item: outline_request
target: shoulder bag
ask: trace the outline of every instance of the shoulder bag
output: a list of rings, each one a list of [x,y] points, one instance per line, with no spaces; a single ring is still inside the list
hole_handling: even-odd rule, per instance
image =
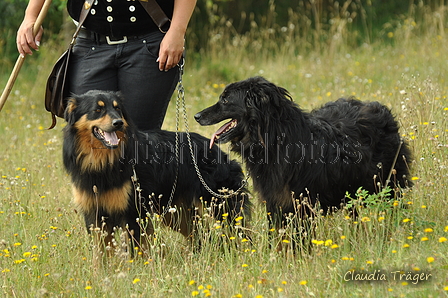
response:
[[[66,81],[67,81],[69,62],[72,50],[77,36],[90,10],[94,0],[86,0],[81,11],[78,25],[68,48],[60,57],[56,62],[47,80],[45,98],[45,109],[52,114],[52,124],[48,129],[54,128],[56,124],[56,116],[63,119],[68,97],[69,96]],[[170,21],[161,8],[155,0],[139,0],[152,19],[159,28],[160,31],[164,32],[162,28],[166,23]]]
[[[48,129],[54,128],[56,124],[56,116],[63,118],[68,94],[68,89],[66,84],[68,72],[69,59],[77,36],[90,10],[94,0],[86,0],[81,11],[78,25],[68,48],[60,57],[56,62],[47,80],[45,98],[45,109],[52,114],[52,124]]]

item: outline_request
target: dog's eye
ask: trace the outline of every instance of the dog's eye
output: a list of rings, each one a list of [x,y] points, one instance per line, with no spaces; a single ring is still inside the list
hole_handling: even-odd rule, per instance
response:
[[[221,101],[222,104],[227,104],[228,102],[228,100],[224,98],[222,98]]]
[[[102,109],[103,108],[98,108],[94,111],[97,113],[101,113]]]

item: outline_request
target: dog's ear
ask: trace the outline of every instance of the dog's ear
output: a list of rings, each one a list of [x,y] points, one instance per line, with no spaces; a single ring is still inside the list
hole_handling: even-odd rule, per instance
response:
[[[269,82],[266,82],[260,89],[260,93],[259,98],[260,102],[264,104],[268,104],[272,105],[276,107],[281,107],[284,103],[286,101],[292,101],[292,97],[286,89]]]
[[[287,90],[270,82],[265,79],[261,77],[256,77],[251,80],[249,88],[247,89],[246,100],[246,106],[254,108],[252,112],[257,114],[261,117],[266,117],[266,115],[275,115],[275,117],[282,117],[284,110],[285,106],[290,106],[292,102],[292,98]]]
[[[74,113],[78,105],[78,102],[75,96],[73,96],[69,98],[67,102],[67,106],[64,113],[64,118],[67,122],[69,125],[73,125],[75,122],[75,117]]]
[[[273,88],[275,88],[275,100],[274,98],[275,103],[277,106],[281,106],[284,101],[293,101],[293,100],[289,92],[284,88],[274,85]]]
[[[247,90],[246,89],[245,101],[246,106],[250,108],[250,107],[254,107],[255,99],[256,101],[255,95],[252,91],[251,89]]]
[[[285,100],[292,100],[291,96],[287,90],[268,81],[264,81],[261,85],[262,85],[260,89],[262,94],[261,94],[260,98],[262,102],[266,102],[266,104],[269,100],[270,104],[271,104],[275,106],[280,107]]]
[[[246,105],[249,107],[254,107],[261,108],[263,105],[268,104],[271,100],[271,98],[275,98],[275,93],[272,87],[269,82],[265,81],[257,81],[251,83],[246,93]]]

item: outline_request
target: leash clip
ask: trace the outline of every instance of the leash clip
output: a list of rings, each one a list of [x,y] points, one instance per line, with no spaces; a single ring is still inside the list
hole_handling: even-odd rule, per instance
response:
[[[180,73],[180,78],[181,78],[184,72],[185,60],[184,54],[183,52],[181,59],[178,64],[179,69]]]

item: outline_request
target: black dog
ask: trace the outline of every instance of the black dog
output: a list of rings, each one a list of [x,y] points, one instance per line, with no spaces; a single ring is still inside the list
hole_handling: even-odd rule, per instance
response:
[[[179,154],[176,159],[176,133],[160,130],[143,132],[136,129],[123,109],[120,93],[97,91],[90,91],[82,95],[70,98],[65,113],[66,126],[64,130],[63,157],[64,165],[72,180],[74,200],[78,208],[84,216],[87,229],[98,228],[107,233],[103,245],[110,245],[115,227],[126,229],[137,245],[145,243],[142,234],[152,235],[153,225],[144,220],[149,212],[156,212],[165,216],[165,223],[189,238],[193,236],[195,216],[202,215],[204,207],[212,208],[211,216],[222,219],[221,214],[226,213],[230,224],[237,217],[243,216],[247,220],[250,216],[250,209],[245,187],[241,187],[244,178],[240,165],[232,160],[216,146],[208,149],[208,139],[194,133],[190,134],[198,167],[206,183],[215,193],[224,188],[230,192],[239,190],[235,195],[221,199],[214,197],[206,190],[196,174],[185,133],[178,133]],[[170,195],[177,180],[174,196]]]
[[[210,146],[215,142],[231,142],[231,150],[241,155],[253,180],[255,191],[259,193],[261,201],[266,202],[267,210],[276,227],[284,226],[287,214],[297,214],[299,218],[306,218],[317,202],[325,212],[338,207],[346,200],[347,191],[353,198],[356,191],[361,187],[373,193],[388,184],[393,188],[411,187],[412,183],[408,178],[408,169],[406,161],[410,160],[410,151],[406,143],[402,143],[398,130],[398,125],[388,108],[377,102],[363,102],[350,98],[328,103],[321,108],[308,113],[301,110],[292,100],[287,90],[277,86],[260,77],[255,77],[228,85],[221,95],[218,103],[196,114],[195,119],[202,125],[211,125],[227,119],[232,119],[217,130],[211,139]],[[391,172],[391,182],[387,181]]]

